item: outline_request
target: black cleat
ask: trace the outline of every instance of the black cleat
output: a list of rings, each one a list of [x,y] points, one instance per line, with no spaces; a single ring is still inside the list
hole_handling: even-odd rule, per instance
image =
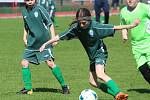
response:
[[[24,88],[18,92],[16,93],[19,94],[29,94],[29,95],[33,94],[32,88],[31,90],[28,90]]]
[[[66,85],[62,87],[62,94],[70,94],[69,86]]]

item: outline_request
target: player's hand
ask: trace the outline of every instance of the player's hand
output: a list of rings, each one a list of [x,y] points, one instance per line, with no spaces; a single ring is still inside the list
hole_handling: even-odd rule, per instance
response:
[[[40,48],[39,51],[42,52],[46,46],[45,42]]]
[[[59,42],[56,42],[52,43],[52,46],[56,46],[58,43]]]
[[[136,26],[140,24],[140,19],[136,18],[138,19],[135,19],[134,24],[133,22],[134,26]]]
[[[128,39],[128,37],[127,32],[123,32],[122,35],[122,39],[124,44]]]

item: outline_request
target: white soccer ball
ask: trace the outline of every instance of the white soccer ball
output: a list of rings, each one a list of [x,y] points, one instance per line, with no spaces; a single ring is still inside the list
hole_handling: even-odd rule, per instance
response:
[[[84,90],[80,93],[79,100],[97,100],[98,98],[98,97],[95,91],[94,91],[90,89],[86,89]]]

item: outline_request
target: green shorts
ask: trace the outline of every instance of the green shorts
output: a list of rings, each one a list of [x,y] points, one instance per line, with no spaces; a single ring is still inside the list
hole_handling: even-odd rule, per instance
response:
[[[50,48],[46,49],[44,51],[40,52],[39,50],[35,50],[25,49],[23,56],[23,59],[27,60],[31,63],[35,64],[39,64],[44,61],[48,60],[52,60],[53,59],[54,61],[54,56],[53,58],[52,52]]]
[[[150,66],[150,52],[146,53],[142,53],[134,51],[134,57],[136,61],[137,65],[137,69],[139,69],[139,67],[146,63]]]
[[[137,64],[137,69],[139,69],[139,67],[146,63],[150,66],[150,37],[145,37],[144,39],[137,42],[134,42],[133,40],[132,45],[133,43],[132,47],[132,51]]]
[[[97,51],[96,57],[92,60],[90,60],[90,71],[95,71],[95,65],[99,64],[104,65],[105,65],[108,57],[108,53],[107,50],[103,51],[101,51],[101,49]]]

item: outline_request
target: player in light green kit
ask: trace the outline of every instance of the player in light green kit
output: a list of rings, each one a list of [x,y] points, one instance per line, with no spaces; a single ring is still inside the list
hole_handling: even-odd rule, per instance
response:
[[[127,6],[122,9],[121,12],[121,24],[125,25],[128,24],[132,23],[135,19],[139,18],[141,21],[141,23],[136,27],[132,29],[131,30],[131,38],[132,50],[134,57],[136,60],[137,64],[137,68],[141,73],[146,81],[150,84],[150,51],[150,5],[149,5],[139,2],[139,0],[126,0],[127,4]],[[127,40],[127,34],[128,32],[125,28],[122,32],[123,39]]]
[[[29,67],[29,63],[32,63],[37,65],[41,63],[41,62],[45,62],[52,71],[53,75],[54,75],[61,85],[63,94],[67,94],[69,93],[69,89],[64,80],[61,72],[59,66],[54,63],[54,58],[52,54],[52,45],[47,45],[47,46],[43,52],[40,52],[39,49],[42,45],[44,43],[55,36],[54,26],[53,25],[49,15],[47,11],[42,6],[38,5],[37,4],[37,0],[25,0],[25,7],[22,11],[22,13],[24,24],[24,33],[23,40],[26,48],[23,55],[23,60],[21,61],[22,69],[22,76],[24,84],[24,88],[20,91],[17,93],[22,94],[32,94],[32,90],[31,73]]]
[[[46,46],[50,43],[52,43],[59,40],[69,40],[73,38],[78,38],[82,44],[89,58],[90,63],[89,72],[89,82],[92,86],[96,87],[113,96],[114,96],[115,100],[127,100],[128,94],[122,93],[120,89],[118,87],[115,81],[110,78],[105,72],[105,67],[108,54],[107,51],[106,47],[102,39],[110,36],[114,36],[115,30],[120,30],[125,28],[129,29],[134,27],[139,24],[136,22],[132,23],[134,24],[120,26],[116,26],[109,24],[101,24],[97,22],[91,20],[91,14],[89,10],[85,8],[79,8],[76,14],[76,20],[72,23],[70,27],[67,31],[60,34],[53,38],[47,42],[43,44],[43,45],[40,49],[40,51],[43,51]],[[98,79],[100,79],[105,83],[100,83],[99,84]]]

